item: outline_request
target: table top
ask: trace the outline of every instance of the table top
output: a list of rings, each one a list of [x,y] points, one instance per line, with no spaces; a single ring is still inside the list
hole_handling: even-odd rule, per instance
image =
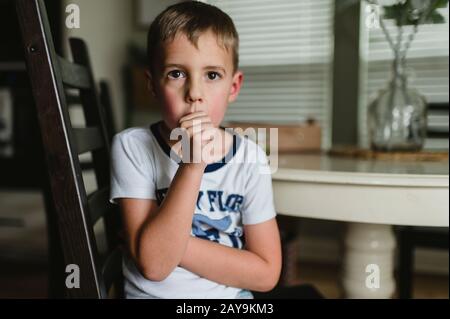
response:
[[[407,186],[433,186],[448,187],[449,183],[449,161],[431,162],[405,161],[362,159],[336,156],[332,156],[325,154],[279,154],[278,159],[278,168],[273,174],[274,180],[309,180],[338,183],[372,184]]]
[[[448,194],[449,182],[449,161],[439,162],[410,162],[387,160],[373,160],[330,156],[326,154],[280,154],[278,158],[278,169],[272,173],[275,206],[278,213],[291,216],[361,223],[368,223],[394,225],[431,226],[449,227],[449,198]],[[276,167],[272,161],[271,166]]]

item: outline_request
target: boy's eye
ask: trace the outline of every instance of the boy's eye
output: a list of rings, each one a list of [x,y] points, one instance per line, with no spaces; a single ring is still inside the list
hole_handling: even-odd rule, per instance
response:
[[[168,73],[168,77],[174,79],[178,79],[185,76],[183,72],[179,70],[173,70]]]
[[[222,77],[221,76],[218,72],[211,71],[210,73],[209,71],[207,75],[209,80],[215,80]]]

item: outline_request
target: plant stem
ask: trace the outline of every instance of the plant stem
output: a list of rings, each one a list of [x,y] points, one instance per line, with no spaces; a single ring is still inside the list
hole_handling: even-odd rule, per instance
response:
[[[391,36],[388,31],[384,23],[384,21],[381,13],[379,17],[378,17],[380,25],[381,28],[389,44],[389,45],[394,52],[395,54],[396,50],[396,46],[395,46]],[[379,5],[377,0],[367,0],[368,3],[374,5],[378,6],[381,10],[381,6]]]
[[[407,52],[409,49],[413,40],[414,40],[416,34],[417,34],[419,25],[424,23],[429,14],[432,12],[438,0],[434,0],[436,1],[430,1],[428,6],[422,13],[416,24],[414,24],[413,30],[409,35],[406,42],[404,47],[401,53],[401,57],[402,61],[404,61],[406,57]]]
[[[418,24],[415,24],[413,28],[413,30],[408,36],[407,40],[403,49],[400,55],[401,57],[402,62],[406,59],[406,55],[408,50],[409,49],[414,38],[418,31]]]

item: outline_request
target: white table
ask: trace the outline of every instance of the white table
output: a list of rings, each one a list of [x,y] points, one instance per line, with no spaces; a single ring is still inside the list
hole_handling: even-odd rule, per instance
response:
[[[341,282],[346,298],[390,298],[395,290],[394,271],[394,253],[396,242],[391,225],[436,226],[449,227],[449,162],[406,162],[379,160],[367,160],[321,155],[291,154],[280,154],[278,160],[278,169],[273,175],[274,200],[277,212],[284,215],[349,222],[344,241],[343,267]]]

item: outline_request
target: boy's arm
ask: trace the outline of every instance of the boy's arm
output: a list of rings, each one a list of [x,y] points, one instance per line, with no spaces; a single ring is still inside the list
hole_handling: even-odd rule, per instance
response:
[[[122,198],[120,202],[127,238],[129,250],[142,274],[149,280],[158,281],[162,280],[168,276],[179,263],[185,252],[191,229],[193,216],[204,169],[206,165],[202,163],[196,164],[181,164],[165,197],[159,208],[148,200],[141,200],[129,198]]]
[[[236,249],[203,239],[192,237],[190,238],[184,255],[181,261],[180,266],[203,277],[215,282],[226,285],[256,291],[268,291],[274,288],[278,281],[281,269],[281,249],[280,238],[277,223],[275,218],[270,220],[256,225],[245,225],[244,228],[246,244],[245,250]]]
[[[192,225],[192,220],[204,171],[207,165],[204,161],[192,164],[192,159],[180,164],[166,195],[159,208],[154,200],[142,200],[131,198],[122,198],[120,201],[127,238],[129,250],[139,269],[146,278],[153,281],[160,281],[165,279],[180,262],[184,254],[190,234]],[[180,127],[186,130],[190,144],[200,145],[200,152],[212,142],[207,139],[208,133],[215,130],[210,119],[204,111],[197,111],[182,117],[179,121]]]

